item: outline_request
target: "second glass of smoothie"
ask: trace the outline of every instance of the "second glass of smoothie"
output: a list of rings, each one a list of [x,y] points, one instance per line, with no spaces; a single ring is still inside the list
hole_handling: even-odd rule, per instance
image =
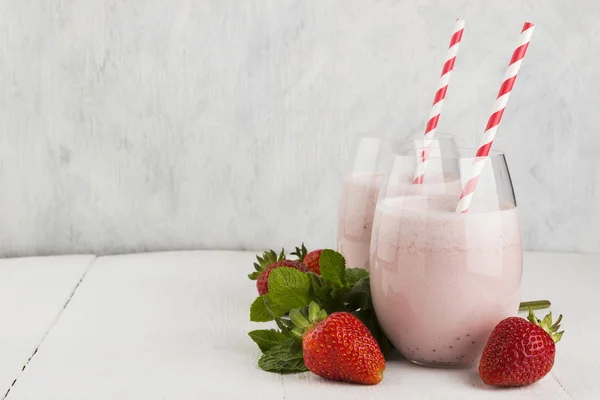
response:
[[[338,219],[337,249],[345,258],[348,266],[369,269],[369,258],[373,220],[382,178],[388,167],[395,149],[403,148],[407,142],[399,140],[392,133],[365,133],[354,136],[350,161],[344,176]],[[403,179],[396,182],[396,190],[403,192],[413,190],[420,194],[423,190],[433,193],[443,193],[450,187],[437,175],[428,172],[427,179],[420,186],[409,185],[413,177],[409,171],[405,171],[406,175]],[[456,157],[456,148],[453,136],[448,134],[438,133],[435,139],[429,143],[432,156],[449,158]],[[456,174],[456,169],[453,173],[449,167],[450,175],[444,178],[448,181],[455,181],[453,192],[458,192],[460,188],[460,183]],[[415,154],[423,147],[423,141],[421,137],[410,142]]]
[[[371,288],[374,305],[380,323],[394,346],[409,360],[425,366],[456,367],[468,366],[476,362],[494,326],[501,320],[517,313],[520,298],[522,265],[522,250],[519,220],[512,186],[505,158],[502,153],[492,152],[486,160],[468,211],[460,214],[455,211],[459,199],[461,185],[471,176],[474,150],[457,150],[460,156],[448,158],[432,156],[424,179],[436,182],[442,189],[432,192],[411,183],[410,175],[414,173],[418,160],[411,148],[394,154],[391,168],[382,187],[375,213],[371,250]]]

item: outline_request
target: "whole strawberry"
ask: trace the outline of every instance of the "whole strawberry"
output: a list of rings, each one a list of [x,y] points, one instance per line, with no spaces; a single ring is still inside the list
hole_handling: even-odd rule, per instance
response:
[[[319,263],[321,255],[323,251],[322,249],[312,251],[308,253],[306,248],[303,243],[300,248],[296,247],[295,251],[290,254],[297,256],[299,262],[306,266],[308,272],[313,272],[319,275],[321,274],[320,269],[320,265]]]
[[[484,383],[494,386],[525,386],[536,382],[543,378],[553,367],[555,356],[555,343],[561,339],[564,331],[558,332],[562,315],[560,315],[556,323],[552,324],[552,317],[551,312],[540,321],[530,309],[528,320],[518,317],[507,318],[500,322],[493,330],[483,351],[479,366],[479,373]]]
[[[291,310],[290,318],[296,326],[292,332],[302,338],[303,358],[306,367],[315,374],[328,379],[370,385],[378,384],[383,378],[383,373],[386,364],[382,353],[376,341],[366,326],[352,314],[345,312],[335,312],[328,316],[324,310],[320,310],[318,305],[313,302],[309,305],[308,320],[297,310]]]

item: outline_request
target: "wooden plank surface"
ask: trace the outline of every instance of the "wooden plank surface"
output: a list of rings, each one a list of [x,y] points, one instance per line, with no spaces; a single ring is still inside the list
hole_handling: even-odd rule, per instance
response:
[[[83,255],[79,256],[39,257],[14,259],[0,259],[0,398],[4,398],[12,383],[21,373],[23,367],[34,353],[64,308],[95,256]]]
[[[129,399],[280,399],[282,391],[282,376],[275,374],[268,374],[256,369],[257,350],[246,333],[254,327],[249,320],[249,305],[255,296],[255,289],[246,276],[251,268],[252,254],[229,252],[175,252],[97,258],[75,296],[7,399]]]
[[[600,328],[592,306],[600,304],[600,298],[595,288],[600,280],[600,257],[563,254],[526,253],[525,263],[523,299],[550,298],[555,313],[563,313],[566,333],[558,347],[557,361],[552,373],[537,384],[522,389],[496,390],[483,386],[475,370],[437,370],[414,366],[398,357],[388,363],[384,381],[373,388],[327,382],[309,373],[284,376],[262,372],[255,367],[259,351],[245,333],[262,325],[248,322],[248,307],[256,294],[254,286],[245,276],[250,269],[254,253],[228,252],[174,252],[98,258],[70,303],[8,396],[9,400],[34,399],[190,399],[217,397],[221,399],[293,399],[319,398],[342,399],[385,399],[389,398],[450,399],[512,398],[521,399],[600,399],[600,346],[592,342]]]

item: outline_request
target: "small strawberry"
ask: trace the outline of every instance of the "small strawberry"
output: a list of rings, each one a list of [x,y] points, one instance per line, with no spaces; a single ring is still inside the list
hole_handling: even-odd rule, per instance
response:
[[[296,256],[300,262],[306,266],[308,271],[313,272],[316,274],[320,275],[320,265],[319,263],[321,255],[323,251],[322,249],[312,251],[307,254],[307,250],[303,243],[300,248],[296,247],[294,252],[290,253]]]
[[[306,367],[315,374],[328,379],[370,385],[378,384],[383,378],[383,373],[386,364],[382,353],[375,339],[369,330],[357,317],[347,312],[335,312],[328,316],[316,303],[311,302],[308,309],[308,320],[297,310],[290,311],[290,318],[296,326],[292,332],[297,336],[302,338],[303,358]]]
[[[283,260],[274,263],[268,266],[259,276],[256,284],[259,295],[263,295],[268,293],[268,278],[272,270],[277,268],[282,267],[294,268],[303,272],[306,272],[306,268],[300,262],[291,260]]]
[[[536,382],[544,377],[553,367],[555,356],[555,345],[561,338],[565,331],[558,332],[562,314],[553,325],[551,312],[542,321],[538,320],[530,308],[528,320],[518,317],[509,317],[500,322],[493,330],[483,351],[479,366],[479,373],[484,383],[494,386],[525,386]]]

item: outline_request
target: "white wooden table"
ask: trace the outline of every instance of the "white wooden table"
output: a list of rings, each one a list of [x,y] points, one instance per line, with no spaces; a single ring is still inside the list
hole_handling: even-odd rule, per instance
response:
[[[398,357],[388,363],[383,382],[377,386],[365,387],[325,381],[309,373],[285,376],[263,372],[255,366],[260,352],[245,333],[261,325],[248,322],[249,305],[256,295],[254,284],[245,278],[253,262],[254,252],[171,252],[109,257],[79,256],[0,260],[0,395],[10,400],[81,399],[288,399],[494,399],[600,399],[600,318],[593,314],[600,304],[600,256],[541,253],[526,253],[523,299],[550,298],[555,313],[565,313],[563,326],[566,332],[558,347],[556,364],[551,374],[535,385],[520,389],[498,390],[483,386],[475,370],[438,370],[415,366]]]

